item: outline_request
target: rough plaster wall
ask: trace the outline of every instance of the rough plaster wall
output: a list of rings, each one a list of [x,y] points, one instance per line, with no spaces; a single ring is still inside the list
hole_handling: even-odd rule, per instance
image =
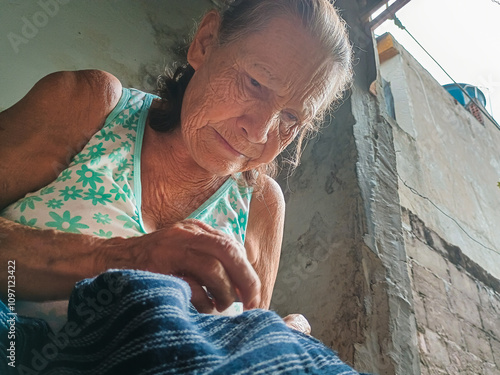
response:
[[[313,334],[338,351],[341,357],[359,370],[382,374],[420,374],[413,303],[402,234],[394,149],[392,141],[392,128],[378,115],[378,102],[368,91],[371,82],[376,79],[376,64],[372,54],[373,44],[359,20],[360,2],[336,1],[348,23],[356,55],[356,80],[351,94],[318,138],[307,147],[298,170],[288,180],[282,177],[281,184],[286,192],[287,210],[282,258],[272,306],[281,313],[302,312],[312,322]]]
[[[405,50],[381,66],[382,76],[391,83],[395,100],[397,126],[393,127],[399,176],[404,183],[400,184],[401,205],[415,213],[429,226],[449,242],[461,248],[464,253],[496,277],[500,279],[500,232],[497,227],[500,220],[500,191],[496,185],[500,176],[500,131],[491,123],[481,124],[449,95]]]
[[[500,374],[500,288],[498,254],[470,239],[468,235],[493,250],[499,249],[497,224],[500,195],[497,188],[500,132],[490,122],[483,126],[451,98],[427,72],[402,48],[401,53],[383,64],[381,70],[383,77],[391,82],[396,110],[396,122],[394,126],[394,142],[397,154],[397,168],[400,179],[400,195],[403,214],[405,246],[408,254],[417,324],[422,374]]]
[[[366,293],[361,279],[359,247],[361,243],[361,223],[363,214],[359,201],[359,192],[356,185],[355,166],[355,153],[352,135],[353,120],[346,104],[335,115],[336,120],[323,130],[321,135],[309,145],[304,153],[301,165],[295,173],[285,181],[281,181],[287,204],[284,241],[280,268],[271,306],[283,315],[298,312],[304,314],[311,322],[313,334],[338,351],[344,360],[354,363],[354,343],[363,341],[363,331],[365,327],[363,297]]]
[[[157,75],[174,60],[179,48],[184,42],[184,36],[189,35],[194,24],[211,4],[209,0],[130,0],[126,1],[54,0],[24,1],[20,0],[0,0],[0,88],[0,111],[17,102],[44,75],[60,70],[97,69],[106,70],[117,76],[125,86],[148,90],[153,90]]]
[[[431,229],[413,213],[404,208],[405,240],[407,246],[412,280],[417,322],[422,374],[468,374],[475,375],[479,374],[496,375],[500,374],[500,281],[492,277],[466,255],[457,247],[450,244]]]

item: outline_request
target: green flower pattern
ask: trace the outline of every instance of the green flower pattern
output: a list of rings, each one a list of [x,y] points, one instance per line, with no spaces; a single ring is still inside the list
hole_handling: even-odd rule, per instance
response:
[[[232,201],[231,200],[230,205],[233,210],[236,210],[238,205],[237,202],[238,201]]]
[[[40,191],[40,195],[44,195],[49,194],[54,192],[55,188],[56,187],[51,186],[47,186],[43,188]]]
[[[94,135],[80,153],[75,156],[68,168],[61,172],[55,181],[36,192],[32,193],[9,206],[0,214],[23,225],[41,228],[49,228],[72,233],[83,233],[109,239],[114,236],[129,237],[145,234],[138,211],[134,187],[136,183],[134,176],[134,157],[136,150],[136,137],[138,131],[143,131],[145,124],[140,122],[143,113],[148,111],[153,96],[134,90],[123,89],[128,101],[120,101],[121,108],[114,110],[101,130]],[[245,236],[248,212],[251,196],[251,190],[243,186],[232,178],[223,188],[204,204],[202,210],[189,216],[200,220],[234,237],[243,244]]]
[[[111,238],[113,234],[112,233],[111,231],[105,232],[104,230],[100,229],[99,232],[92,232],[97,236],[107,238]]]
[[[113,189],[110,190],[110,193],[115,194],[114,200],[123,200],[123,202],[126,202],[127,198],[127,194],[118,186],[119,185],[113,184]],[[123,187],[128,188],[127,184]]]
[[[124,157],[121,152],[121,148],[116,148],[118,149],[113,150],[109,156],[109,159],[114,163],[119,163],[126,159]]]
[[[106,132],[106,130],[104,129],[102,129],[99,134],[95,136],[98,140],[110,141],[115,142],[116,139],[121,139],[121,136],[117,134],[116,134],[112,131]]]
[[[75,200],[82,197],[81,193],[83,192],[83,189],[77,189],[76,185],[71,187],[67,186],[63,190],[59,190],[60,194],[60,196],[64,198],[64,201],[73,200]]]
[[[112,202],[110,198],[113,195],[105,193],[105,189],[102,185],[97,192],[95,189],[90,188],[89,191],[84,193],[86,196],[82,199],[87,200],[91,200],[93,205],[95,206],[99,204],[104,205],[106,205],[106,203],[110,203]]]
[[[57,209],[61,208],[64,204],[62,200],[59,200],[54,198],[46,202],[47,207],[51,209]]]
[[[121,147],[127,152],[130,152],[131,150],[131,146],[130,142],[126,141],[121,143]]]
[[[217,203],[216,208],[219,214],[221,211],[225,214],[223,215],[227,215],[228,209],[227,202],[221,200]]]
[[[34,218],[28,221],[25,217],[24,215],[19,217],[21,218],[20,219],[15,221],[15,222],[26,226],[35,227],[37,220],[38,219]]]
[[[91,160],[91,165],[97,164],[101,161],[101,156],[105,154],[106,149],[104,148],[103,147],[103,142],[100,143],[91,147],[87,154],[88,158],[89,156]]]
[[[70,179],[71,177],[72,170],[68,169],[65,169],[56,180],[56,182],[63,182]]]
[[[93,219],[96,220],[97,223],[102,224],[109,224],[111,223],[111,219],[109,216],[109,214],[105,214],[98,213],[94,214]]]
[[[20,211],[23,212],[28,208],[32,210],[36,209],[35,208],[35,202],[39,202],[44,200],[40,197],[36,196],[29,196],[22,199],[16,203],[16,208],[20,207]]]
[[[103,183],[101,176],[103,176],[103,174],[91,169],[86,165],[84,164],[79,171],[75,172],[81,177],[75,182],[82,182],[82,186],[85,187],[89,184],[91,188],[96,189],[96,184],[99,183]]]
[[[73,233],[81,233],[79,229],[85,229],[89,228],[89,226],[80,222],[82,218],[81,216],[77,216],[71,217],[70,211],[65,211],[62,216],[61,216],[55,212],[49,212],[50,217],[55,221],[47,222],[45,223],[46,227],[55,228],[58,230]]]

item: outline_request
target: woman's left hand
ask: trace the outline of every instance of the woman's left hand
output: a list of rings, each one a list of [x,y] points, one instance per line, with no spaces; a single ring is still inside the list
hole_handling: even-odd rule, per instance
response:
[[[299,314],[291,314],[289,315],[288,315],[284,318],[283,319],[286,325],[290,328],[296,330],[305,334],[310,335],[311,333],[311,327],[309,323],[305,317],[303,315]]]

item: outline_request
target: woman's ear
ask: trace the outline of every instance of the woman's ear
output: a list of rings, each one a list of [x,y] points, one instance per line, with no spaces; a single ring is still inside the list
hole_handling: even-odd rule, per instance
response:
[[[217,40],[217,35],[220,23],[220,15],[215,11],[211,11],[205,15],[200,24],[193,40],[188,50],[187,58],[190,65],[196,70],[203,64],[209,52]]]

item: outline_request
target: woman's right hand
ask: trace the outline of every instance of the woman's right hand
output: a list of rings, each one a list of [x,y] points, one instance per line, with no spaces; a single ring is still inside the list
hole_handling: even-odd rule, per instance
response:
[[[107,240],[102,244],[102,248],[95,252],[96,266],[97,270],[122,267],[145,270],[180,277],[190,284],[192,292],[192,302],[199,312],[209,313],[215,310],[223,311],[238,299],[243,303],[246,309],[259,307],[261,286],[257,274],[247,259],[244,247],[232,237],[198,220],[188,219],[143,236],[130,238],[115,238]],[[210,298],[203,287],[210,293]]]

